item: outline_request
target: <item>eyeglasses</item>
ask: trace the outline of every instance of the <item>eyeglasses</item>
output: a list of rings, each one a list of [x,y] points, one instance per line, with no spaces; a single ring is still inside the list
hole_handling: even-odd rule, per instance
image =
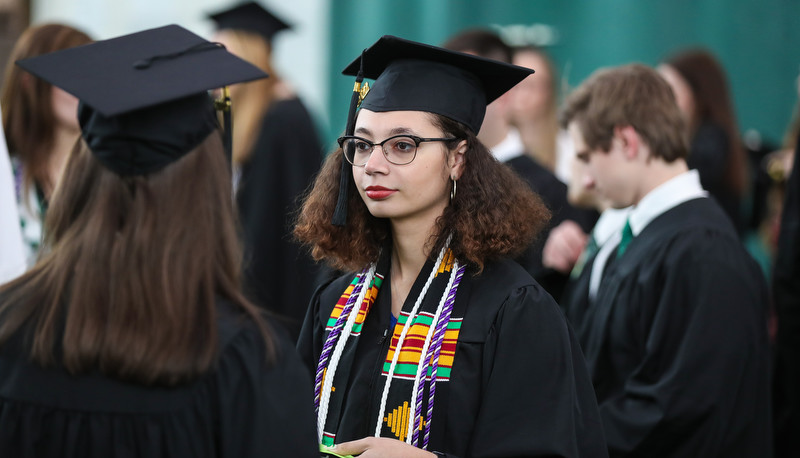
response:
[[[357,136],[343,136],[338,139],[338,143],[343,150],[345,159],[354,166],[362,167],[367,163],[375,147],[380,146],[386,159],[391,163],[397,165],[404,165],[410,163],[415,159],[416,153],[420,143],[438,141],[447,142],[457,140],[457,138],[422,138],[411,135],[396,135],[388,138],[379,143],[375,143]]]

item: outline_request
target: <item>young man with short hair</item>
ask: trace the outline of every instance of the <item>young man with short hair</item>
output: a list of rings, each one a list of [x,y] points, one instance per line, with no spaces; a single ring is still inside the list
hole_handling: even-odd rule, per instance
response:
[[[611,456],[684,457],[766,457],[772,454],[769,385],[769,352],[766,321],[767,291],[762,272],[741,245],[735,229],[717,203],[702,189],[697,172],[688,169],[685,159],[688,151],[685,125],[668,84],[652,69],[636,64],[597,71],[566,100],[561,123],[570,130],[579,159],[586,163],[587,180],[616,208],[632,206],[618,245],[606,263],[596,300],[575,324],[592,375]]]

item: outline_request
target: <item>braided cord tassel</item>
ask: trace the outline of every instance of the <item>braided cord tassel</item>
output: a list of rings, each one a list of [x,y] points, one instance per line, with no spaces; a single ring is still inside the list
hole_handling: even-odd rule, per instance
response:
[[[420,424],[422,417],[421,413],[425,382],[428,367],[431,360],[431,353],[435,348],[435,336],[439,333],[439,329],[442,325],[441,314],[454,282],[456,275],[456,270],[454,265],[450,275],[446,289],[437,307],[433,320],[434,326],[432,326],[427,334],[420,354],[423,355],[420,359],[412,393],[411,405],[415,406],[414,421],[409,421],[407,437],[412,437],[411,444],[415,446],[419,445],[419,438]],[[432,339],[434,342],[434,346],[430,347]],[[444,321],[444,326],[447,327],[447,321]],[[439,343],[441,346],[441,339]]]
[[[447,242],[440,252],[432,270],[415,303],[402,330],[395,348],[395,350],[381,397],[381,402],[375,429],[374,437],[380,437],[381,429],[390,387],[401,350],[407,334],[411,327],[421,305],[422,301],[430,286],[437,272],[437,267],[441,263],[450,241],[449,237]],[[410,443],[411,437],[406,437],[406,443]]]
[[[360,308],[373,280],[376,266],[373,264],[366,272],[362,271],[362,280],[356,285],[335,326],[326,340],[326,346],[334,347],[330,361],[324,362],[322,355],[317,370],[316,384],[318,379],[323,382],[318,397],[315,389],[315,401],[319,399],[317,408],[318,440],[322,441],[333,381],[339,360],[344,350],[348,338],[359,313],[351,313],[356,303]],[[321,380],[326,368],[330,368],[330,372]],[[340,326],[340,320],[345,321],[344,326]],[[337,336],[331,337],[337,330]],[[331,354],[330,347],[327,353]],[[346,317],[342,318],[347,313]]]
[[[449,291],[442,315],[440,319],[443,323],[441,326],[437,325],[437,333],[434,339],[433,348],[435,352],[432,363],[432,371],[431,378],[429,382],[429,396],[425,427],[425,432],[423,442],[423,449],[427,450],[430,436],[430,431],[434,402],[438,364],[444,337],[452,312],[458,287],[465,271],[466,265],[459,266],[457,260],[454,265],[453,270],[457,271],[453,285]]]
[[[322,383],[322,378],[325,371],[328,359],[347,318],[363,285],[364,277],[366,273],[366,268],[359,275],[359,279],[345,305],[334,326],[324,344],[318,364],[315,379],[315,407],[318,412],[319,409],[319,402]]]

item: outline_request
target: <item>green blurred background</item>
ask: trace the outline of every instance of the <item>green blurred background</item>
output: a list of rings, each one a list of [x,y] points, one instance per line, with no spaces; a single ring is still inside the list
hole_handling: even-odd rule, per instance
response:
[[[451,35],[467,27],[490,27],[514,43],[531,42],[544,45],[551,55],[567,85],[574,87],[597,68],[637,61],[653,66],[674,52],[687,47],[705,47],[717,55],[728,73],[741,131],[756,130],[767,143],[776,144],[780,142],[797,99],[796,81],[800,60],[800,2],[792,0],[670,0],[602,0],[568,1],[546,0],[331,0],[328,50],[331,70],[328,110],[329,127],[328,138],[335,138],[343,128],[352,79],[338,74],[341,69],[381,35],[390,34],[438,45]]]

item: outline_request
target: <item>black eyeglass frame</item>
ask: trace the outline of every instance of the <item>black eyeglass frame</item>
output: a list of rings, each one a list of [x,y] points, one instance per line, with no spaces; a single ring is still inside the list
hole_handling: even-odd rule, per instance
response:
[[[370,157],[376,146],[380,146],[383,154],[387,161],[395,165],[406,165],[412,162],[415,158],[420,144],[426,142],[438,142],[436,141],[447,142],[456,141],[460,139],[456,137],[444,138],[424,138],[408,134],[398,134],[385,139],[379,143],[374,143],[368,140],[358,136],[343,136],[338,138],[337,141],[340,147],[344,149],[344,143],[348,140],[359,140],[371,145],[370,153]],[[385,143],[398,138],[407,138],[412,140],[415,145],[414,155],[408,162],[400,163],[395,162],[390,159],[389,158],[384,147]],[[355,164],[349,159],[347,154],[343,150],[343,156],[347,162],[356,167],[363,167],[367,164]]]

